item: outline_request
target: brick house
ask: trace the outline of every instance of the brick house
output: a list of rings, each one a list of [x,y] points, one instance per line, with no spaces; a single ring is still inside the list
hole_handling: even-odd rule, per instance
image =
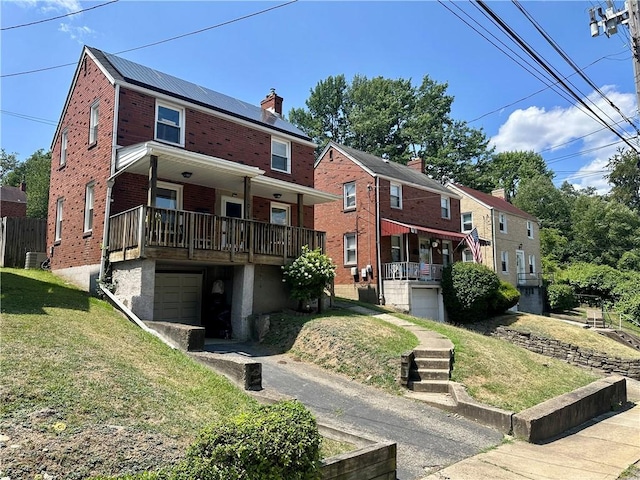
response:
[[[23,182],[20,187],[16,187],[5,185],[0,186],[0,217],[26,217],[27,203],[26,188],[26,184]]]
[[[302,245],[325,247],[325,233],[314,229],[314,205],[338,198],[314,188],[313,170],[315,145],[305,134],[282,118],[282,98],[272,90],[258,107],[88,46],[83,49],[53,141],[47,241],[53,271],[88,290],[95,290],[99,279],[113,281],[116,297],[140,319],[202,325],[215,336],[214,313],[228,306],[234,338],[246,338],[249,333],[248,316],[277,310],[291,304],[282,282],[281,265],[299,255]]]
[[[422,173],[424,166],[422,160],[413,160],[406,166],[377,157],[330,141],[315,163],[315,186],[322,190],[343,196],[343,201],[318,205],[315,211],[316,227],[327,232],[327,252],[338,266],[335,281],[335,295],[395,306],[418,316],[444,321],[445,315],[440,285],[442,268],[452,262],[461,260],[461,251],[458,247],[465,236],[460,231],[460,203],[458,195]]]
[[[539,223],[536,218],[511,204],[505,197],[504,189],[498,189],[489,194],[456,184],[447,184],[450,191],[460,196],[461,220],[461,230],[466,233],[476,227],[480,238],[490,239],[489,245],[482,245],[483,263],[497,273],[500,279],[508,282],[519,289],[521,297],[517,310],[535,313],[542,313],[544,306],[541,277],[541,259]],[[467,260],[472,256],[468,250],[463,250],[463,257]]]

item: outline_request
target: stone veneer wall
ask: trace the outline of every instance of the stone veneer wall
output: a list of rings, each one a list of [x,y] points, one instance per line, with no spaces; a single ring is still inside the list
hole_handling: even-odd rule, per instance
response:
[[[492,335],[500,338],[539,354],[563,360],[571,364],[603,371],[609,374],[614,373],[640,381],[640,359],[622,359],[614,357],[609,357],[604,354],[583,349],[574,345],[528,333],[516,331],[505,327],[497,327]]]

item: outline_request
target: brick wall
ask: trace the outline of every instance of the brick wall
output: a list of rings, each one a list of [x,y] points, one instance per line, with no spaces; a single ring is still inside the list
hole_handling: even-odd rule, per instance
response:
[[[26,203],[11,202],[5,201],[0,201],[0,217],[26,217]]]
[[[100,262],[106,194],[106,179],[109,175],[111,158],[114,99],[114,88],[107,80],[94,62],[87,56],[79,68],[75,86],[71,94],[69,105],[62,118],[58,137],[54,139],[52,154],[51,177],[48,212],[47,245],[51,247],[55,246],[51,265],[54,270],[84,265],[95,264]],[[85,193],[86,185],[94,181],[94,201],[93,232],[85,234],[84,227]],[[99,100],[99,116],[97,141],[89,146],[90,107]],[[62,237],[61,241],[55,242],[56,204],[59,198],[64,198]],[[60,135],[65,128],[68,133],[67,157],[65,166],[60,166]]]

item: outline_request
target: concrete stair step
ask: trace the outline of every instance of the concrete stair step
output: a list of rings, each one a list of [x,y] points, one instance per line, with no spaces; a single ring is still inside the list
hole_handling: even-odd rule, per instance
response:
[[[429,381],[409,381],[407,385],[410,390],[417,392],[440,393],[447,393],[449,390],[448,381],[442,380],[433,380]]]
[[[452,349],[448,348],[431,348],[427,349],[421,348],[417,348],[413,350],[414,354],[416,360],[424,358],[438,358],[442,359],[443,358],[450,359],[452,355]]]
[[[451,360],[447,358],[417,358],[413,360],[419,369],[447,369],[447,370],[451,368]]]
[[[411,369],[409,377],[412,380],[449,380],[450,375],[450,371],[447,369]]]

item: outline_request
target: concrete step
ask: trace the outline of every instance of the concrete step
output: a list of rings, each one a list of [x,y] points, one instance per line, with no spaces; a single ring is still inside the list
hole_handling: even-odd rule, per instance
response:
[[[451,360],[447,358],[415,358],[414,361],[416,365],[419,369],[447,369],[447,370],[451,368]]]
[[[450,382],[443,380],[432,380],[430,381],[409,381],[407,386],[411,390],[417,392],[440,393],[448,393],[449,389],[448,384]]]
[[[425,380],[449,380],[450,376],[450,371],[447,369],[410,369],[409,379],[416,381]]]
[[[413,350],[415,359],[428,358],[443,358],[450,359],[452,355],[452,349],[448,348],[428,348],[430,349],[422,348],[417,348]]]

